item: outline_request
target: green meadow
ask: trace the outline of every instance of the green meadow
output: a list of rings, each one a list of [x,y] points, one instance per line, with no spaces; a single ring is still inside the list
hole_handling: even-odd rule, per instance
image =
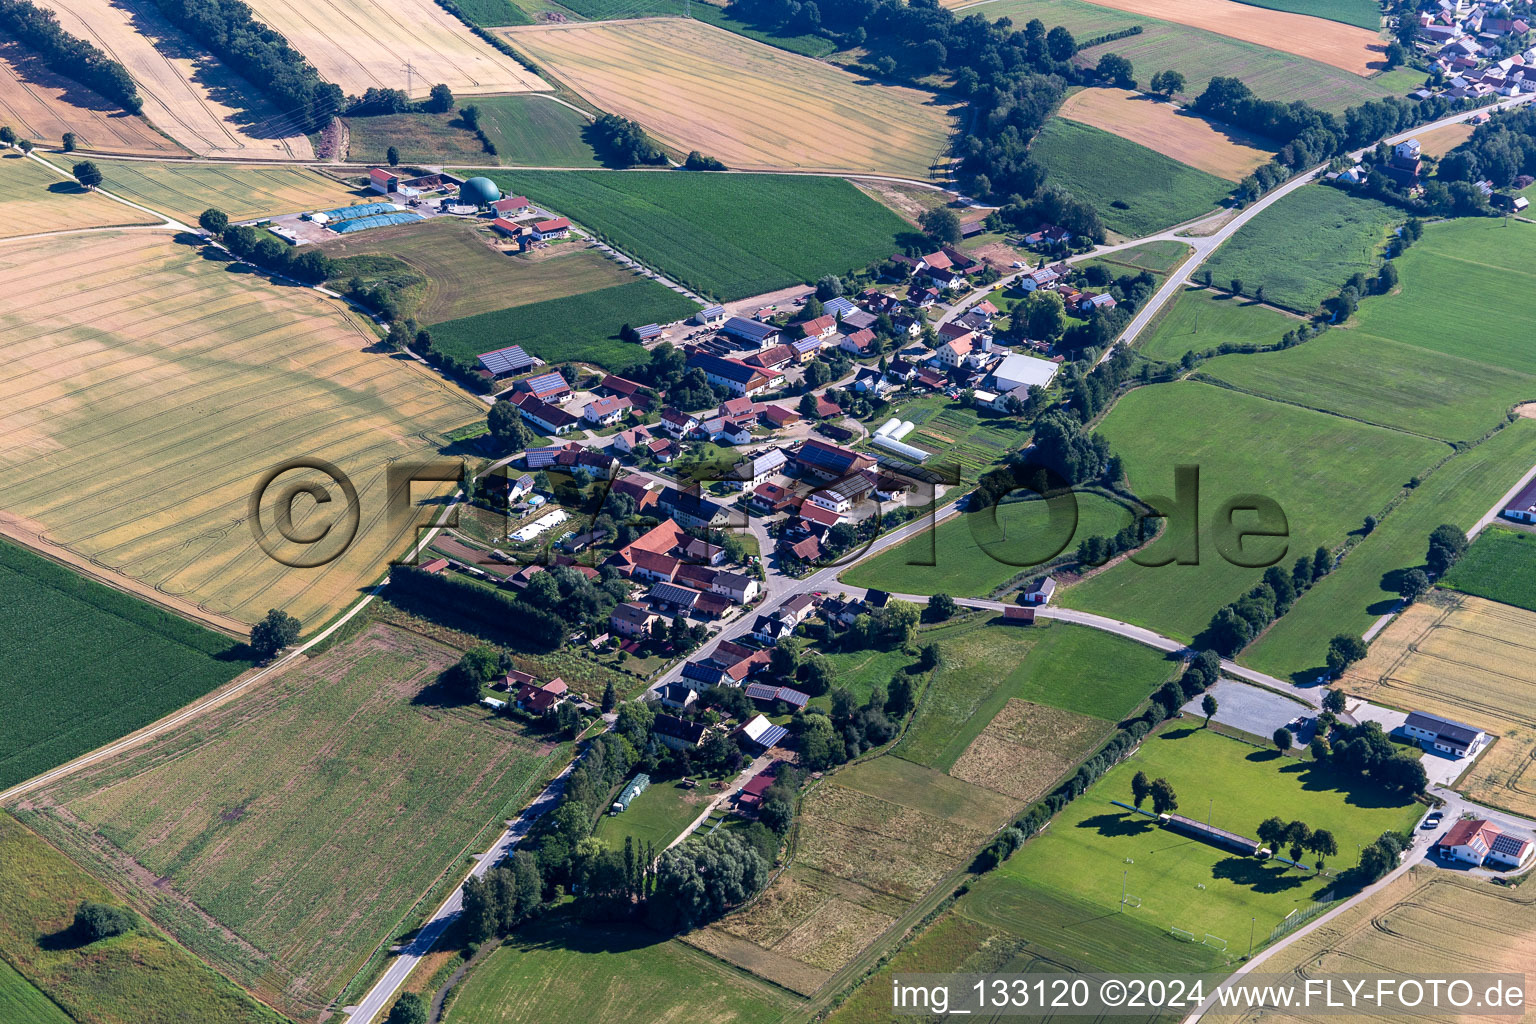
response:
[[[1175,362],[1191,351],[1198,352],[1228,344],[1251,346],[1274,344],[1286,333],[1300,325],[1302,321],[1279,311],[1224,292],[1191,285],[1182,292],[1138,342],[1136,349],[1149,358]]]

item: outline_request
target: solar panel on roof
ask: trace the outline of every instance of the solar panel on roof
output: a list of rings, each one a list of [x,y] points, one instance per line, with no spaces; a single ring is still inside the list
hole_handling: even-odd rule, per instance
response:
[[[478,356],[478,361],[488,372],[498,376],[518,372],[539,364],[538,360],[530,356],[519,346],[514,345]]]
[[[767,729],[754,741],[766,749],[775,745],[787,735],[787,730],[784,726],[773,725]]]
[[[637,332],[640,338],[647,340],[651,338],[658,337],[662,334],[662,329],[660,325],[653,323],[639,328]]]

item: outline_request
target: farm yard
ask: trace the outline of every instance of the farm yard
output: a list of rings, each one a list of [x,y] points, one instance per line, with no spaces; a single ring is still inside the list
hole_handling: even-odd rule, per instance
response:
[[[158,223],[157,219],[91,192],[57,174],[39,162],[13,152],[0,157],[0,212],[5,216],[0,225],[0,237],[12,237],[37,233],[93,227]]]
[[[1232,190],[1232,183],[1176,161],[1153,150],[1094,127],[1057,117],[1049,121],[1031,145],[1030,155],[1046,169],[1051,179],[1098,209],[1106,228],[1129,237],[1141,236],[1214,211]]]
[[[1309,314],[1318,309],[1325,299],[1337,294],[1355,272],[1373,276],[1382,263],[1384,247],[1395,228],[1406,219],[1402,212],[1376,200],[1352,195],[1340,189],[1319,184],[1302,187],[1256,215],[1208,260],[1200,273],[1210,272],[1216,283],[1224,285],[1232,279],[1242,279],[1246,295],[1263,285],[1267,302]]]
[[[1302,321],[1275,309],[1216,290],[1188,284],[1135,346],[1146,358],[1175,362],[1191,351],[1199,352],[1225,344],[1268,345],[1277,343],[1283,335],[1301,325]],[[1213,360],[1203,365],[1208,368],[1254,358],[1245,354]]]
[[[351,205],[366,200],[365,191],[311,168],[219,164],[177,164],[173,163],[98,161],[105,189],[137,203],[171,215],[192,224],[206,208],[219,208],[235,221],[279,214]]]
[[[462,105],[472,105],[479,110],[478,124],[496,148],[495,156],[488,153],[457,112],[380,115],[349,118],[349,160],[378,164],[385,160],[389,146],[396,146],[401,160],[425,162],[498,163],[515,166],[597,167],[599,163],[590,145],[581,135],[588,122],[583,115],[543,93],[522,95],[474,97]]]
[[[1134,26],[1143,27],[1142,33],[1082,49],[1074,60],[1079,66],[1093,67],[1106,52],[1124,55],[1145,76],[1155,69],[1174,69],[1186,75],[1185,99],[1193,99],[1212,77],[1238,77],[1263,98],[1285,102],[1303,100],[1335,114],[1367,100],[1408,92],[1413,86],[1389,77],[1395,73],[1369,78],[1327,64],[1225,36],[1195,26],[1165,21],[1079,0],[985,0],[958,8],[963,15],[977,14],[992,20],[1008,16],[1016,27],[1038,17],[1046,26],[1063,25],[1081,42]]]
[[[1383,66],[1384,45],[1378,37],[1375,26],[1369,29],[1241,3],[1231,0],[1098,0],[1098,5],[1214,32],[1231,38],[1317,61],[1363,76]]]
[[[1536,613],[1470,596],[1444,593],[1413,605],[1373,640],[1368,657],[1347,670],[1341,685],[1349,694],[1392,707],[1430,712],[1473,724],[1498,738],[1461,779],[1458,789],[1472,800],[1528,817],[1536,812],[1536,681]]]
[[[0,656],[9,667],[0,690],[0,790],[14,785],[140,728],[239,675],[252,666],[242,645],[123,594],[85,579],[57,564],[0,540]]]
[[[1481,533],[1463,558],[1438,582],[1439,586],[1536,612],[1536,535],[1504,528],[1491,528]]]
[[[45,145],[59,145],[65,132],[75,133],[82,148],[131,155],[173,155],[183,151],[172,140],[152,127],[143,117],[129,115],[104,97],[43,67],[40,61],[14,41],[0,42],[0,124],[11,125],[21,137]]]
[[[589,361],[615,373],[648,359],[644,347],[620,340],[617,336],[623,324],[669,323],[690,315],[699,308],[696,303],[652,280],[642,279],[572,296],[501,309],[436,324],[431,331],[435,349],[471,361],[476,355],[514,343],[547,361]]]
[[[454,218],[435,218],[426,222],[374,229],[343,236],[321,244],[322,251],[337,262],[330,286],[343,290],[351,277],[358,276],[367,284],[386,280],[402,290],[402,310],[429,325],[479,314],[614,287],[636,281],[635,274],[592,249],[570,244],[553,248],[537,259],[493,249],[489,235],[470,222]],[[579,321],[559,325],[568,330],[578,330]]]
[[[996,872],[996,885],[1019,884],[1068,894],[1112,914],[1119,908],[1122,888],[1141,903],[1119,911],[1129,918],[1165,932],[1171,927],[1224,938],[1235,955],[1254,915],[1258,922],[1256,949],[1264,944],[1269,931],[1289,914],[1324,898],[1334,881],[1275,862],[1264,863],[1157,827],[1155,819],[1109,804],[1110,799],[1131,803],[1131,777],[1137,770],[1172,783],[1184,814],[1251,838],[1266,817],[1305,821],[1312,828],[1332,831],[1339,847],[1338,866],[1348,863],[1347,848],[1374,840],[1382,831],[1408,829],[1423,811],[1419,803],[1385,795],[1371,784],[1322,764],[1289,757],[1205,730],[1184,720],[1171,722],[1059,814],[1050,828],[1030,841]]]
[[[1068,554],[1087,537],[1112,536],[1131,522],[1131,512],[1123,504],[1093,492],[1074,492],[1078,512],[1075,529],[1068,537],[1065,526],[1053,526],[1046,503],[1038,500],[1016,501],[949,518],[937,527],[857,564],[840,577],[850,585],[911,594],[947,593],[953,596],[985,597],[1021,573],[1046,562],[1059,547]]]
[[[1483,972],[1520,972],[1536,954],[1536,939],[1530,927],[1533,899],[1529,890],[1489,886],[1486,881],[1418,864],[1407,873],[1350,910],[1279,951],[1265,963],[1265,971],[1322,981],[1337,975],[1362,973],[1415,974],[1431,977]],[[1326,1016],[1264,1010],[1261,1020],[1281,1024],[1304,1024],[1326,1020]],[[1402,1014],[1360,1013],[1361,1021],[1386,1022],[1401,1018]],[[1252,1013],[1233,1018],[1243,1024],[1256,1024],[1262,1015]],[[1490,933],[1502,936],[1499,942],[1488,943]]]
[[[1442,443],[1196,382],[1185,381],[1139,388],[1122,397],[1098,427],[1124,461],[1132,489],[1143,494],[1171,494],[1175,465],[1198,465],[1202,495],[1201,517],[1214,516],[1221,500],[1237,495],[1257,493],[1271,496],[1284,509],[1290,534],[1283,551],[1291,557],[1337,543],[1401,492],[1411,477],[1429,469],[1452,452]],[[1237,567],[1215,553],[1207,537],[1199,566],[1146,567],[1127,560],[1061,593],[1060,602],[1152,628],[1167,635],[1193,639],[1221,606],[1237,599],[1261,577],[1261,570]],[[1148,548],[1148,557],[1162,555],[1163,539]],[[1270,551],[1250,541],[1245,552]]]
[[[1429,532],[1446,522],[1467,530],[1500,498],[1514,480],[1536,463],[1536,421],[1520,418],[1491,437],[1436,469],[1368,536],[1357,544],[1333,573],[1306,594],[1239,658],[1243,663],[1268,673],[1298,681],[1311,680],[1323,669],[1327,638],[1341,631],[1363,634],[1376,619],[1398,607],[1398,583],[1403,571],[1423,564]]]
[[[623,1014],[637,1005],[674,1024],[755,1024],[776,1019],[800,1002],[779,988],[764,983],[678,941],[668,941],[645,928],[598,925],[555,915],[521,930],[501,946],[456,989],[443,1019],[446,1024],[510,1024],[532,1020],[554,1024],[584,1024]]]
[[[124,65],[134,79],[144,103],[143,113],[150,123],[191,152],[203,156],[312,160],[315,155],[306,135],[294,131],[288,119],[239,76],[165,20],[153,4],[147,0],[51,0],[46,6],[57,14],[61,28],[100,47]]]
[[[157,233],[102,233],[51,238],[46,245],[0,244],[0,338],[13,372],[0,390],[7,447],[0,458],[3,531],[191,615],[239,633],[276,605],[313,627],[354,598],[415,535],[410,523],[388,514],[386,467],[392,460],[427,457],[445,443],[447,433],[484,416],[484,408],[412,363],[368,352],[377,336],[338,304],[308,291],[276,287],[252,273]],[[322,457],[353,476],[359,496],[357,536],[340,556],[314,571],[294,572],[265,553],[244,518],[256,482],[275,466],[299,456]],[[302,530],[314,530],[313,506],[298,502],[295,523]],[[335,554],[286,549],[286,557]],[[304,473],[283,474],[285,486]]]
[[[1072,93],[1057,110],[1058,116],[1110,133],[1154,151],[1185,165],[1235,183],[1272,158],[1276,147],[1264,138],[1213,122],[1189,110],[1142,93],[1112,88],[1085,88]]]
[[[208,968],[150,924],[141,921],[133,932],[83,946],[56,940],[68,936],[77,906],[85,899],[122,906],[122,899],[9,816],[0,812],[0,1014],[8,1021],[42,1024],[71,1021],[77,1024],[183,1024],[188,1021],[217,1021],[221,1024],[284,1024],[284,1019]],[[23,1000],[29,1016],[10,1016],[8,1000]],[[46,1010],[35,1010],[38,994],[45,995]]]
[[[324,80],[337,84],[348,94],[361,95],[369,88],[405,89],[410,84],[412,98],[423,98],[433,84],[446,84],[456,96],[550,90],[551,86],[516,61],[473,35],[466,25],[431,0],[403,0],[394,4],[375,0],[326,0],[320,3],[297,5],[278,0],[256,0],[251,6],[256,18],[280,33],[315,66]],[[416,70],[409,84],[402,65],[408,60]]]
[[[516,49],[531,56],[554,77],[602,109],[632,118],[681,153],[696,149],[738,169],[876,172],[926,179],[944,159],[951,119],[941,97],[909,87],[866,84],[847,72],[691,19],[647,19],[504,29],[498,33]]]
[[[644,172],[606,172],[598,173],[507,171],[488,174],[508,194],[522,194],[567,216],[625,252],[700,293],[726,302],[856,269],[901,250],[903,239],[914,236],[909,224],[846,182],[832,178],[774,175],[659,174]],[[818,232],[806,233],[806,223],[818,224]]]
[[[552,747],[525,738],[521,728],[478,707],[441,703],[433,684],[461,652],[391,627],[376,624],[346,643],[183,728],[155,739],[126,758],[88,769],[30,799],[19,813],[70,854],[130,888],[133,898],[183,943],[296,1019],[314,1017],[364,963],[381,937],[391,934],[441,873],[457,864],[481,831],[505,818],[536,787]]]

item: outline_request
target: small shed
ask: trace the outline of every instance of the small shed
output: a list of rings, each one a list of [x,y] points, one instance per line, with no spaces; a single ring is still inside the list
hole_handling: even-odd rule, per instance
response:
[[[610,807],[610,814],[617,814],[623,812],[635,798],[647,789],[651,782],[649,775],[645,773],[638,773],[623,789]]]

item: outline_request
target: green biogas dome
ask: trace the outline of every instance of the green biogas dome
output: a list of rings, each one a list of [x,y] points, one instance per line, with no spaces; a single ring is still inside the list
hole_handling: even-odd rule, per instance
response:
[[[498,187],[490,180],[484,177],[475,177],[468,180],[461,186],[459,195],[461,202],[478,206],[485,206],[497,201],[501,198],[501,193]]]

